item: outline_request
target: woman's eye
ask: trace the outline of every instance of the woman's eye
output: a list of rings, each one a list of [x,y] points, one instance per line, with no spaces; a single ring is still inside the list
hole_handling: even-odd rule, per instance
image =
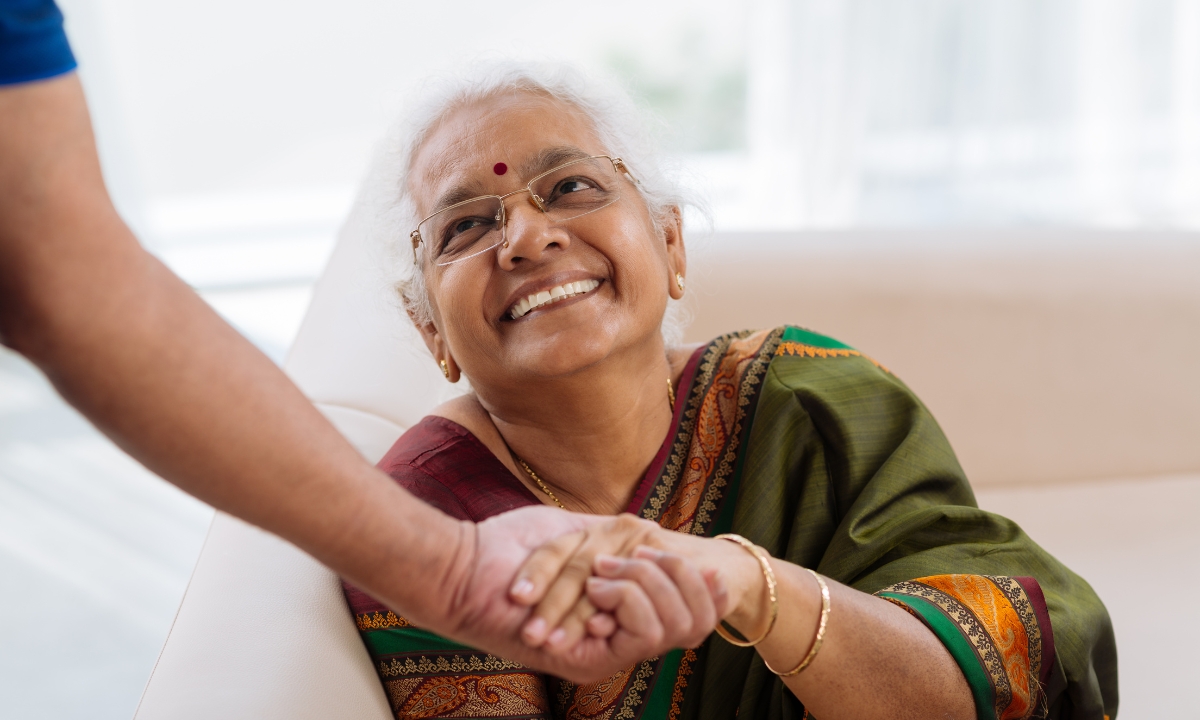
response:
[[[455,220],[446,225],[443,234],[440,251],[441,253],[458,251],[473,244],[477,239],[488,232],[494,223],[491,219],[474,216]]]
[[[477,218],[467,218],[469,219],[460,220],[452,226],[450,235],[452,237],[468,231],[480,225],[481,221]]]
[[[562,195],[595,188],[595,184],[588,180],[583,178],[575,178],[561,182],[558,187],[558,194]]]

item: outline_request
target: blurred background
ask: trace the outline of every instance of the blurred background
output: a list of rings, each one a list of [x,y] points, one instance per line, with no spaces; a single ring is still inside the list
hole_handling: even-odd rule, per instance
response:
[[[618,79],[661,120],[661,140],[710,204],[717,245],[740,231],[893,227],[915,230],[966,226],[1200,230],[1200,0],[754,0],[750,2],[612,0],[588,7],[538,1],[516,5],[464,0],[450,4],[393,0],[60,0],[93,113],[105,171],[117,204],[144,242],[276,362],[286,353],[376,142],[426,80],[483,57],[566,60]],[[212,511],[139,468],[60,401],[34,368],[0,349],[0,714],[7,718],[130,718],[201,547]]]

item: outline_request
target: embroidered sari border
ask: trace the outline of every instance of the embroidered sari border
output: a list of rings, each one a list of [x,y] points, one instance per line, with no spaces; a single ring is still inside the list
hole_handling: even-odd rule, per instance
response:
[[[428,675],[497,672],[509,670],[523,670],[526,666],[489,654],[484,655],[470,654],[465,656],[455,655],[449,658],[436,654],[432,660],[426,654],[415,659],[411,657],[403,658],[390,658],[378,660],[377,665],[381,676],[385,679],[416,675],[424,676]]]
[[[667,720],[680,720],[682,712],[686,689],[689,683],[689,679],[695,669],[695,665],[698,661],[697,651],[693,649],[686,649],[682,651],[671,696],[670,706],[667,716]]]
[[[692,436],[704,398],[710,387],[719,361],[735,336],[727,335],[717,339],[698,350],[694,358],[697,362],[696,368],[686,401],[679,414],[680,420],[677,424],[666,464],[647,489],[635,513],[646,519],[659,522],[662,514],[666,509],[683,471],[683,464],[687,460]],[[677,393],[677,397],[682,398],[682,393]]]
[[[732,525],[732,512],[736,503],[736,490],[745,461],[745,453],[741,452],[749,436],[749,432],[762,383],[784,331],[783,327],[773,330],[753,333],[738,341],[752,343],[758,340],[758,345],[747,351],[735,365],[746,364],[737,382],[738,393],[734,421],[730,430],[730,439],[719,467],[711,479],[705,497],[697,510],[690,530],[693,534],[711,536],[719,533],[715,528],[718,518],[725,514],[719,510],[728,510],[728,523]]]
[[[1041,644],[1040,673],[1035,673],[1043,689],[1049,684],[1056,658],[1056,651],[1052,624],[1043,591],[1035,578],[1023,576],[1018,576],[1010,579],[1021,586],[1027,596],[1036,619],[1041,636]]]
[[[948,650],[964,674],[972,693],[980,720],[997,720],[995,694],[990,676],[986,671],[974,645],[967,640],[957,622],[935,604],[922,598],[907,594],[882,591],[876,595],[903,604],[922,619]]]
[[[653,658],[638,665],[625,690],[620,709],[612,716],[614,720],[633,720],[640,717],[640,709],[644,695],[648,690],[651,684],[656,678],[656,669],[660,664],[660,658]]]
[[[380,611],[361,613],[355,615],[356,625],[359,631],[380,630],[398,627],[411,627],[411,623],[404,617],[396,615],[393,611],[387,610],[386,612]]]
[[[1005,576],[965,574],[943,574],[897,583],[876,593],[887,600],[905,605],[911,611],[922,602],[921,609],[935,608],[955,626],[960,637],[973,648],[977,664],[990,681],[993,697],[993,714],[996,720],[1022,720],[1036,713],[1043,700],[1053,649],[1049,617],[1045,610],[1044,599],[1036,579]],[[918,616],[932,627],[931,616],[923,610]],[[947,637],[935,630],[939,638],[949,646]],[[962,656],[954,654],[961,667]]]
[[[1025,632],[1027,646],[1026,653],[1028,678],[1034,682],[1029,683],[1027,700],[1030,705],[1035,705],[1040,691],[1040,683],[1044,650],[1043,636],[1038,618],[1026,590],[1015,578],[1004,576],[986,576],[1007,600]]]
[[[655,673],[656,678],[640,714],[646,718],[665,718],[669,714],[672,703],[677,676],[683,654],[683,650],[675,649],[664,655],[659,670]]]
[[[694,351],[686,364],[681,376],[677,390],[678,397],[673,415],[672,426],[675,430],[669,441],[665,442],[659,452],[651,463],[645,477],[631,499],[626,511],[632,514],[639,514],[649,493],[653,490],[665,464],[671,456],[678,438],[679,430],[689,403],[684,401],[684,389],[692,387],[701,358],[705,353],[707,346],[702,346]]]

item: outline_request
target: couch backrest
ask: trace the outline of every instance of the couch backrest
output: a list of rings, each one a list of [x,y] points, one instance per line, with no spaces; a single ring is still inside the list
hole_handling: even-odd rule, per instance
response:
[[[688,336],[699,341],[733,329],[795,323],[838,337],[888,366],[924,400],[943,426],[974,484],[1039,483],[1200,471],[1200,233],[1011,230],[871,231],[727,235],[695,242],[688,286],[695,317]]]

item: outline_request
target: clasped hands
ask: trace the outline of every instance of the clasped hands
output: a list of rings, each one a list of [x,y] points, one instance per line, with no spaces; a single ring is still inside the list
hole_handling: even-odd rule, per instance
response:
[[[448,635],[469,641],[482,649],[577,682],[595,682],[647,658],[677,647],[694,647],[703,642],[721,618],[747,634],[767,622],[762,616],[767,604],[760,569],[753,556],[731,543],[668,531],[654,523],[631,515],[607,516],[581,515],[540,506],[507,512],[475,525],[466,524],[474,543],[465,566],[454,571],[464,579],[450,584],[457,588],[449,600],[449,616],[455,619]]]

